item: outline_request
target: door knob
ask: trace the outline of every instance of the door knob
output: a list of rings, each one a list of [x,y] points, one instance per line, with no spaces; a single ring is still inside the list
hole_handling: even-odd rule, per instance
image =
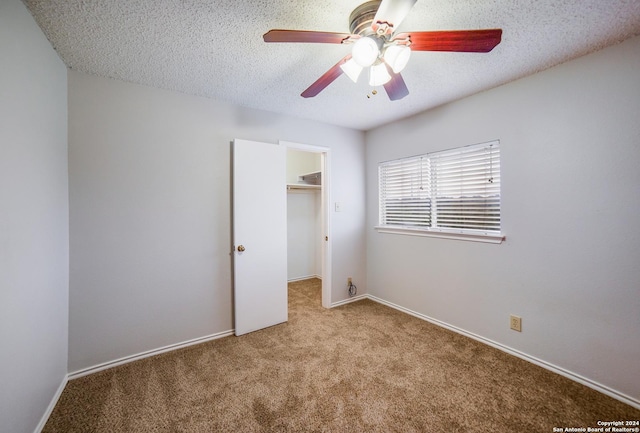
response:
[[[239,252],[243,252],[245,251],[245,247],[243,245],[239,245],[237,249]]]

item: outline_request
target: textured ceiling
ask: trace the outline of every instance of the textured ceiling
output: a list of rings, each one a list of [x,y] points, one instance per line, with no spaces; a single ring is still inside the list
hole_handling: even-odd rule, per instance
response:
[[[344,74],[314,98],[304,99],[299,94],[350,51],[350,45],[264,43],[261,36],[272,28],[348,32],[348,17],[352,10],[365,0],[328,0],[322,1],[268,0],[23,0],[67,66],[71,69],[110,78],[222,100],[241,105],[365,130],[519,78],[640,34],[640,0],[419,0],[401,26],[399,31],[416,31],[503,28],[502,42],[489,54],[466,53],[414,52],[403,76],[411,94],[402,100],[390,102],[381,87],[377,95],[367,98],[371,90],[362,77],[356,85]]]

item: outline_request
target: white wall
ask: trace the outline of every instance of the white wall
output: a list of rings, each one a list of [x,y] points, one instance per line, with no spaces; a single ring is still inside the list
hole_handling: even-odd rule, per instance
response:
[[[286,183],[299,183],[299,176],[304,174],[313,173],[321,170],[321,157],[319,153],[291,149],[287,149],[287,166]]]
[[[334,179],[333,196],[351,204],[351,209],[333,220],[333,302],[348,298],[346,287],[340,283],[349,275],[364,277],[364,204],[364,136],[362,132],[239,107],[216,101],[91,76],[69,71],[69,102],[70,286],[70,330],[69,372],[75,371],[168,345],[231,330],[233,325],[232,317],[230,191],[230,141],[235,138],[272,142],[280,140],[330,147]]]
[[[67,116],[67,75],[65,67],[20,0],[0,0],[0,352],[0,430],[13,433],[33,432],[65,379],[67,370],[68,294],[68,263]]]
[[[321,194],[319,190],[305,190],[296,189],[287,191],[287,238],[288,242],[287,255],[287,280],[296,280],[313,277],[320,277],[322,272],[321,265],[321,241],[322,237],[321,222]]]
[[[367,137],[367,269],[368,291],[375,296],[520,351],[598,383],[640,402],[640,232],[638,225],[640,210],[640,78],[640,37],[515,82],[368,132]],[[501,140],[502,188],[502,225],[508,240],[500,245],[384,234],[372,230],[377,221],[377,163],[386,160],[495,139]],[[523,333],[509,330],[509,316],[512,312],[523,317]]]

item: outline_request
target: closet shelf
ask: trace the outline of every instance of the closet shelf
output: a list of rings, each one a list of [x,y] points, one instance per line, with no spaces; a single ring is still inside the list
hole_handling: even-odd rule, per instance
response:
[[[321,183],[322,173],[319,171],[300,175],[299,174],[297,183],[291,183],[287,184],[287,190],[300,189],[321,189]]]
[[[291,190],[306,189],[306,190],[310,189],[317,190],[321,189],[321,185],[307,184],[299,183],[295,183],[297,184],[287,184],[287,190]]]
[[[304,183],[305,184],[317,185],[321,185],[321,177],[322,174],[319,170],[318,172],[314,172],[305,174],[298,176],[298,182]]]

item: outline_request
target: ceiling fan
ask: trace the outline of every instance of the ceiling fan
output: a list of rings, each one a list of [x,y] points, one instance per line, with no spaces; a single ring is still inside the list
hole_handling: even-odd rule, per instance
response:
[[[356,82],[363,69],[369,68],[369,85],[374,86],[382,85],[391,100],[399,100],[408,95],[409,91],[400,73],[406,65],[412,51],[490,52],[501,40],[502,29],[406,32],[395,33],[417,0],[371,0],[355,8],[349,18],[351,33],[320,32],[316,31],[272,29],[263,36],[265,42],[288,42],[353,44],[352,52],[344,57],[303,92],[301,96],[307,98],[316,96],[343,73]]]

